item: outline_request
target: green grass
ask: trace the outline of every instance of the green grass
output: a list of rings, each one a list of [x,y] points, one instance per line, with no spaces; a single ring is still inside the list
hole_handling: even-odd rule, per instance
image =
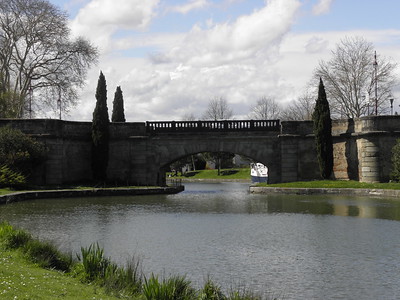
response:
[[[218,179],[222,180],[226,179],[241,180],[250,180],[250,168],[235,168],[231,169],[221,169],[221,175],[218,175],[218,170],[203,170],[191,171],[187,172],[184,176],[173,177],[171,178],[194,179],[201,179],[205,180],[207,179],[218,180]],[[172,173],[167,173],[167,177],[170,174]]]
[[[1,188],[0,191],[0,195],[10,194],[11,193],[15,192],[15,190],[8,188]]]
[[[65,299],[118,299],[118,298],[107,295],[104,290],[97,286],[84,284],[78,279],[59,271],[40,267],[41,263],[35,263],[30,259],[33,254],[23,250],[22,245],[27,245],[33,241],[32,237],[27,233],[20,230],[15,230],[7,224],[4,223],[0,225],[0,299],[56,299],[60,298]],[[39,247],[34,249],[41,249],[42,245]],[[9,239],[10,234],[14,236]],[[35,246],[30,245],[31,249]]]
[[[400,189],[400,183],[367,183],[355,181],[330,180],[329,180],[323,180],[319,181],[311,181],[293,182],[274,184],[268,184],[260,183],[256,186],[277,187],[300,188],[344,188],[367,189]]]

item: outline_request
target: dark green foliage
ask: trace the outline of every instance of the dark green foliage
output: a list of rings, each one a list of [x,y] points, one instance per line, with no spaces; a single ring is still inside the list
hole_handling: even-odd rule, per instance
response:
[[[11,184],[15,183],[18,184],[25,180],[24,178],[29,178],[35,167],[44,161],[46,156],[46,149],[44,145],[20,131],[20,130],[6,126],[0,128],[0,165],[2,168],[0,172],[5,180],[10,180]]]
[[[317,156],[318,160],[321,177],[324,179],[328,179],[331,175],[333,170],[333,146],[331,130],[332,128],[330,113],[329,103],[328,103],[322,79],[320,79],[318,95],[313,115],[314,134],[315,136]]]
[[[112,122],[125,122],[124,108],[123,95],[120,86],[118,86],[115,93],[113,104],[112,118]]]
[[[15,249],[23,247],[31,240],[32,240],[32,236],[28,233],[22,230],[16,229],[12,229],[10,226],[10,228],[2,237],[4,240],[5,247],[8,249]]]
[[[104,250],[97,244],[93,244],[95,245],[91,245],[87,248],[82,247],[81,250],[82,258],[82,262],[86,276],[87,281],[93,281],[97,279],[105,279],[106,271],[111,262],[109,258],[104,257]]]
[[[151,275],[149,279],[146,279],[143,285],[143,290],[142,292],[146,300],[191,300],[196,299],[196,294],[195,290],[191,287],[190,282],[183,277],[179,276],[176,276],[160,281],[157,276]]]
[[[392,149],[392,166],[391,179],[398,182],[400,181],[400,139],[397,139],[395,146]]]
[[[200,292],[199,296],[199,300],[225,300],[227,299],[221,290],[221,288],[217,285],[213,283],[209,278]]]
[[[21,187],[26,184],[26,180],[25,176],[18,172],[11,170],[8,166],[4,165],[0,167],[0,188],[7,187]]]
[[[109,154],[109,120],[107,104],[107,98],[106,79],[101,71],[98,81],[96,92],[96,106],[93,113],[92,130],[92,165],[93,179],[97,181],[105,182],[107,178],[107,170]]]
[[[55,269],[61,271],[69,271],[74,262],[71,256],[66,255],[62,253],[52,244],[48,242],[42,242],[33,238],[32,235],[23,230],[12,228],[10,224],[3,223],[1,226],[0,237],[4,242],[5,249],[21,249],[26,254],[28,259],[33,262],[36,263],[42,267],[50,269]]]
[[[108,266],[106,272],[104,283],[104,287],[107,293],[115,295],[123,294],[128,295],[135,295],[140,293],[143,281],[143,277],[139,262],[133,261],[126,266],[126,268],[121,268],[113,263]]]
[[[73,261],[72,256],[69,256],[62,253],[52,244],[49,242],[42,242],[31,238],[25,246],[24,249],[30,259],[35,263],[44,268],[53,269],[65,272],[70,270],[71,266],[73,265]]]
[[[107,293],[118,295],[122,294],[127,295],[134,295],[140,293],[143,280],[143,276],[141,271],[139,262],[132,261],[132,262],[128,264],[126,268],[120,268],[108,258],[104,256],[104,251],[97,243],[91,245],[87,248],[82,247],[81,249],[83,270],[84,279],[89,282],[93,282],[94,281],[104,287]]]

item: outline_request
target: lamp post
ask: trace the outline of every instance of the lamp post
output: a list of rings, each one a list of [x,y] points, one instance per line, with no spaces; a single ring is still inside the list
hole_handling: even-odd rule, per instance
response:
[[[59,88],[58,98],[57,102],[59,110],[59,118],[61,121],[62,115],[60,114],[62,114],[61,99],[61,89]]]
[[[375,52],[374,60],[373,67],[374,65],[375,85],[375,115],[378,115],[378,104],[377,87],[377,67],[378,67],[376,51]]]
[[[390,101],[391,115],[393,115],[393,104],[394,100],[395,99],[391,98],[388,100]]]
[[[29,118],[32,119],[32,107],[33,91],[32,87],[30,84],[29,91]]]

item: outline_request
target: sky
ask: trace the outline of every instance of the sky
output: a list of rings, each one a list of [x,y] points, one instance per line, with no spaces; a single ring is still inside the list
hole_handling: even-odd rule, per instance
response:
[[[84,36],[99,49],[99,62],[89,70],[85,87],[81,90],[78,105],[62,118],[77,121],[91,121],[96,99],[95,92],[100,71],[104,73],[107,83],[109,112],[110,116],[116,87],[120,86],[123,92],[126,121],[130,122],[183,120],[190,116],[201,119],[211,99],[223,97],[232,109],[235,119],[246,119],[257,100],[263,97],[273,97],[282,107],[301,96],[312,78],[313,71],[321,60],[329,60],[338,42],[346,37],[362,37],[373,44],[378,54],[396,63],[400,63],[400,23],[397,16],[400,11],[400,1],[396,0],[169,0],[49,0],[55,5],[68,13],[72,36]],[[395,109],[400,105],[400,87],[394,87]],[[400,77],[400,72],[398,68],[395,73]]]

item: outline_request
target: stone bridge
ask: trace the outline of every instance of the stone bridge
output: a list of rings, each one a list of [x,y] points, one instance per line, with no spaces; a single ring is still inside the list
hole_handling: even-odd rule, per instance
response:
[[[165,171],[172,162],[189,155],[204,152],[229,152],[242,155],[264,164],[269,168],[269,183],[318,179],[319,175],[311,121],[248,120],[228,121],[147,122],[143,123],[110,123],[110,154],[108,176],[109,180],[132,185],[165,185]],[[400,138],[400,116],[374,116],[354,120],[350,119],[333,121],[332,133],[334,138],[334,178],[346,180],[350,179],[368,182],[388,182],[391,169],[391,150],[397,138]],[[8,125],[19,129],[45,143],[49,150],[47,162],[37,168],[35,176],[36,183],[47,184],[62,184],[88,181],[92,180],[91,163],[91,122],[76,122],[47,119],[19,120],[1,119],[0,126]]]

